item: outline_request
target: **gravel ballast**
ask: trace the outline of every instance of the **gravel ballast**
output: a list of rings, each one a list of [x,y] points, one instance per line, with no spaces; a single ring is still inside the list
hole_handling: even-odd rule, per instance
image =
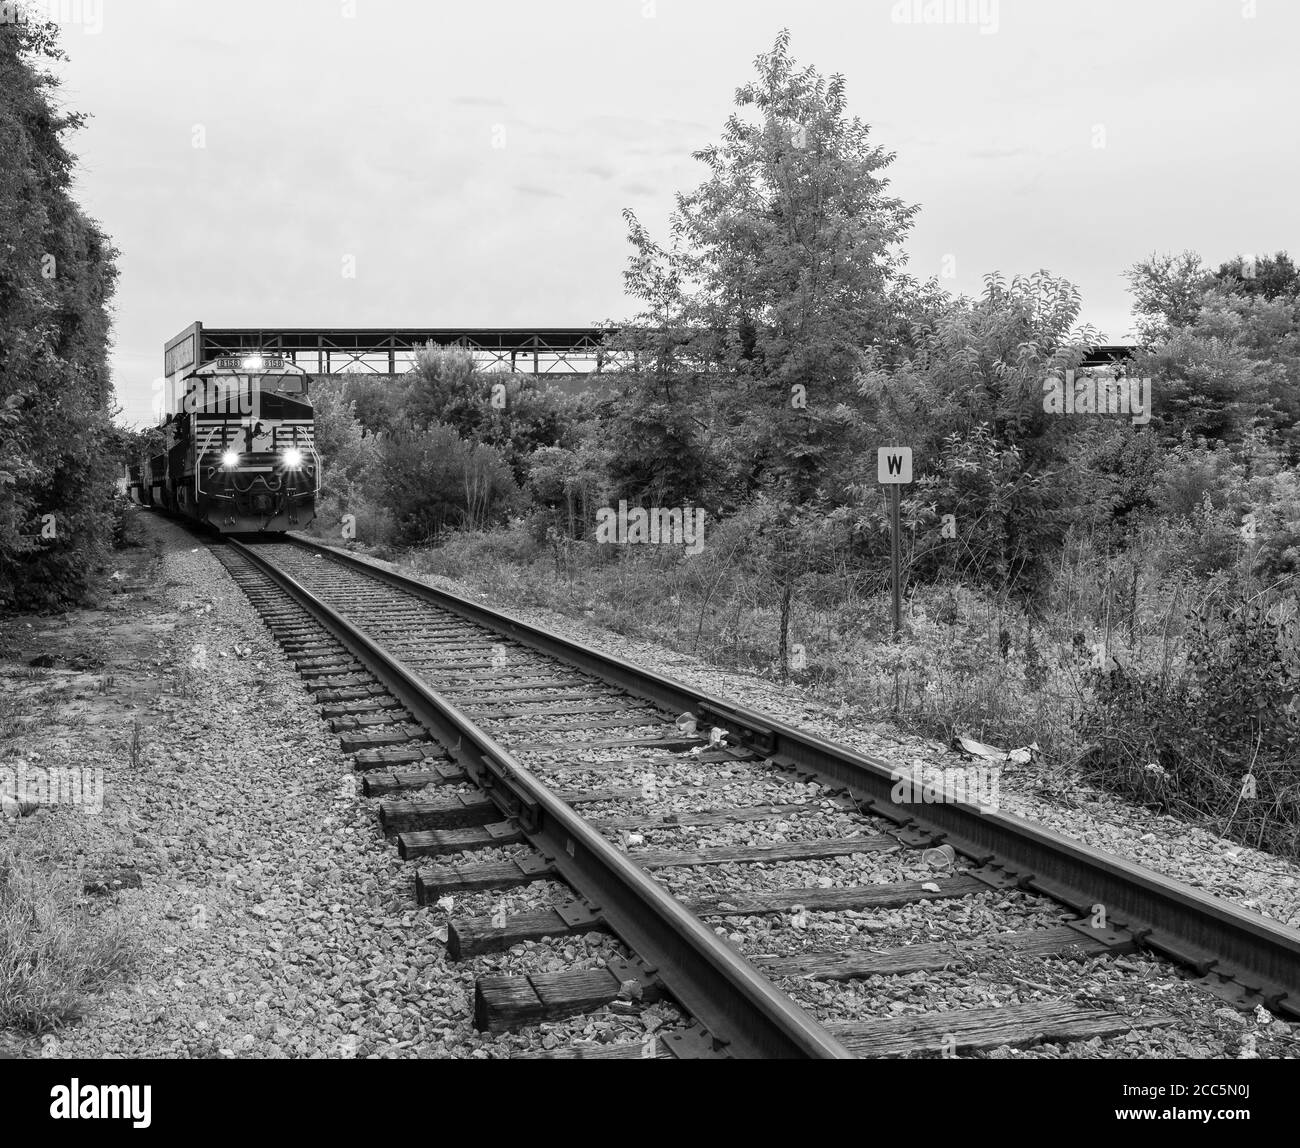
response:
[[[7,676],[24,691],[29,719],[4,747],[5,761],[60,765],[93,761],[104,769],[104,803],[98,815],[59,805],[0,822],[0,842],[23,859],[67,871],[125,868],[139,873],[141,885],[94,899],[93,912],[132,921],[144,957],[137,976],[93,998],[88,1016],[41,1042],[31,1032],[0,1032],[0,1045],[23,1055],[82,1057],[498,1057],[579,1040],[637,1040],[672,1011],[662,1005],[653,1017],[594,1016],[518,1034],[481,1035],[472,1026],[474,976],[497,967],[514,971],[526,949],[472,962],[451,962],[444,951],[448,910],[414,903],[414,865],[403,864],[379,831],[373,804],[360,796],[356,776],[292,667],[215,557],[180,526],[142,513],[135,519],[151,547],[118,557],[131,592],[115,596],[107,610],[41,625],[19,623],[8,642],[19,650],[57,650],[57,667],[38,671],[14,667]],[[63,669],[87,627],[109,635],[95,674]],[[594,935],[587,964],[601,961],[611,938]]]
[[[4,636],[12,648],[55,651],[55,668],[9,671],[35,718],[0,744],[0,757],[48,765],[93,761],[105,769],[104,805],[98,814],[59,806],[0,822],[0,841],[24,858],[64,869],[135,873],[141,884],[89,898],[95,914],[132,922],[145,957],[137,975],[95,997],[87,1017],[39,1045],[35,1034],[0,1033],[0,1042],[26,1055],[89,1057],[497,1057],[588,1042],[634,1043],[685,1020],[671,1004],[595,1013],[506,1035],[479,1034],[471,1024],[475,977],[593,968],[627,951],[601,932],[530,942],[460,962],[448,961],[443,944],[450,920],[563,904],[573,894],[558,882],[467,894],[417,909],[412,878],[429,859],[403,863],[378,828],[375,801],[363,799],[351,763],[318,716],[309,692],[215,557],[180,526],[139,514],[138,526],[157,551],[123,557],[122,593],[104,610]],[[996,1057],[1296,1056],[1295,1027],[1235,1013],[1164,963],[1133,955],[1121,961],[1004,958],[933,973],[829,983],[785,976],[778,981],[820,1019],[846,1020],[1064,998],[1123,1012],[1174,1014],[1176,1026],[1081,1044],[995,1052]],[[879,828],[782,772],[637,750],[576,749],[563,760],[589,759],[590,768],[549,770],[540,756],[535,771],[560,789],[634,787],[651,775],[657,788],[650,801],[605,800],[582,808],[594,820],[668,815],[693,809],[797,802],[808,809],[766,820],[701,826],[647,825],[635,849],[754,844],[875,832]],[[1196,840],[1176,850],[1178,836],[1202,832],[1175,821],[1169,841],[1146,813],[1080,786],[1045,817],[1047,778],[1029,765],[1003,771],[1002,807],[1161,870],[1256,908],[1284,903],[1294,915],[1296,868],[1278,860],[1257,874],[1249,850]],[[739,950],[756,958],[819,950],[882,949],[942,939],[958,946],[991,933],[1059,924],[1060,907],[1017,894],[928,902],[869,912],[814,912],[796,926],[788,913],[707,918],[708,924]],[[851,727],[797,701],[797,693],[539,611],[509,612],[899,764],[955,764],[958,756],[881,726]],[[797,862],[686,867],[654,871],[654,877],[684,899],[724,889],[822,888],[932,878],[918,851],[890,851]],[[475,863],[503,859],[521,852],[513,846],[474,856]],[[702,785],[708,792],[674,793],[665,787]],[[625,833],[606,834],[627,849]]]

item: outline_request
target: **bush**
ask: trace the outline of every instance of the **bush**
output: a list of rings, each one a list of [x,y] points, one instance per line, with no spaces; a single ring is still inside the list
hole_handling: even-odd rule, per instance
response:
[[[1091,671],[1092,699],[1085,709],[1080,728],[1085,747],[1080,763],[1099,780],[1161,810],[1210,819],[1224,833],[1251,844],[1294,856],[1300,853],[1300,715],[1296,700],[1300,675],[1294,599],[1229,601],[1219,594],[1189,616],[1187,665],[1146,672],[1114,667]]]
[[[499,453],[485,445],[466,442],[450,427],[434,425],[426,431],[404,430],[384,440],[383,476],[384,500],[395,521],[395,543],[414,544],[435,540],[448,527],[474,527],[500,521],[518,501],[519,493],[506,463]]]

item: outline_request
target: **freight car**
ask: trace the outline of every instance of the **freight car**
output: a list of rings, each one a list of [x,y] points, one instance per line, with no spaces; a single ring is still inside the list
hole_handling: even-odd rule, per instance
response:
[[[303,528],[313,520],[320,487],[321,463],[314,444],[313,412],[309,397],[310,378],[302,368],[280,356],[254,353],[218,358],[200,366],[181,379],[176,406],[160,427],[160,446],[129,467],[128,486],[134,501],[212,526],[223,533],[279,532]]]

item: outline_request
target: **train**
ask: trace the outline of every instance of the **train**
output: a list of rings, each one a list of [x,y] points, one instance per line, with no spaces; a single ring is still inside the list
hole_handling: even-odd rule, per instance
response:
[[[152,437],[154,447],[128,465],[127,489],[132,500],[214,528],[221,533],[278,533],[306,527],[314,518],[321,485],[321,462],[315,446],[313,409],[310,398],[310,377],[305,369],[279,354],[242,353],[213,359],[177,376],[175,406]]]

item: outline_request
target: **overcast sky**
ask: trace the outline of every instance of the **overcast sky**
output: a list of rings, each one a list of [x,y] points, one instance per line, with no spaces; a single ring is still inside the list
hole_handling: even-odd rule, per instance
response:
[[[1290,0],[946,0],[951,23],[899,19],[943,13],[944,4],[865,0],[475,0],[221,0],[41,0],[65,20],[62,100],[94,118],[73,140],[82,165],[77,194],[121,249],[113,366],[126,420],[146,423],[165,340],[196,319],[210,326],[576,326],[631,314],[620,277],[628,252],[620,210],[630,206],[661,236],[674,191],[695,187],[705,170],[689,153],[718,138],[738,86],[753,76],[753,60],[788,25],[794,60],[846,76],[850,108],[898,158],[890,170],[895,194],[923,207],[907,247],[913,274],[942,275],[949,290],[977,294],[985,272],[1028,273],[1044,266],[1081,287],[1085,320],[1124,342],[1132,324],[1122,270],[1151,251],[1195,249],[1215,264],[1238,253],[1295,249],[1299,6]]]

